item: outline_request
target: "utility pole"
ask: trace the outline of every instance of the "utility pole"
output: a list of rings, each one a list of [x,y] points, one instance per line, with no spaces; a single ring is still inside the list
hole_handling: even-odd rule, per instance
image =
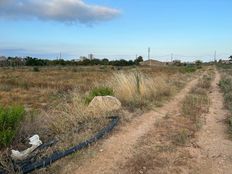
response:
[[[150,63],[150,67],[151,66],[150,53],[151,49],[150,51],[150,47],[148,47],[148,59]]]
[[[217,52],[215,50],[214,55],[214,62],[218,61],[217,60]]]

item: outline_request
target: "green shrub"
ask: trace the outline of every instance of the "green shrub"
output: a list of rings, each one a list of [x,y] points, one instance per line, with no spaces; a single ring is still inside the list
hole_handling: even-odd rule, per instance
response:
[[[19,126],[19,124],[22,119],[25,112],[24,108],[20,106],[14,106],[10,107],[0,107],[0,147],[9,145],[12,141],[14,137]]]
[[[180,72],[185,73],[192,73],[196,71],[197,69],[197,67],[195,66],[187,66],[182,68],[181,67]]]
[[[87,97],[85,97],[85,103],[88,104],[90,103],[95,96],[106,96],[108,95],[113,96],[114,94],[113,89],[108,87],[97,87],[93,89],[92,89]]]
[[[4,147],[10,144],[12,141],[16,133],[16,131],[12,130],[3,130],[5,131],[0,131],[0,147],[3,147],[4,145]]]

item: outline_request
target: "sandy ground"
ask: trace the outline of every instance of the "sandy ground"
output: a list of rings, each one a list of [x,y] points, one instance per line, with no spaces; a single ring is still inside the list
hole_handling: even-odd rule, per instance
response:
[[[209,112],[206,116],[206,123],[198,134],[198,140],[197,144],[199,145],[200,149],[200,153],[198,161],[200,166],[200,173],[205,174],[232,174],[232,141],[228,139],[227,127],[226,126],[225,121],[227,113],[223,106],[223,97],[218,85],[220,79],[220,75],[216,70],[216,77],[212,85],[212,89],[210,94],[211,106]]]
[[[212,87],[209,96],[211,102],[209,112],[204,115],[205,119],[205,123],[200,131],[196,133],[187,146],[172,146],[172,143],[167,143],[171,139],[166,139],[178,126],[182,126],[186,122],[184,126],[188,127],[187,122],[180,115],[180,110],[181,102],[191,89],[193,87],[198,83],[197,79],[192,81],[170,101],[164,104],[164,106],[134,119],[131,123],[127,124],[118,131],[112,136],[104,140],[102,144],[101,151],[95,155],[92,159],[84,162],[84,164],[77,168],[75,173],[80,174],[89,174],[93,173],[98,174],[131,174],[129,173],[148,174],[158,173],[167,174],[191,174],[232,174],[232,141],[229,139],[225,120],[227,116],[227,112],[223,106],[223,97],[218,86],[220,75],[216,70],[216,76],[212,83]],[[171,119],[164,118],[171,114],[172,115]],[[157,126],[159,121],[165,125]]]
[[[100,152],[94,157],[89,161],[87,161],[82,165],[76,169],[75,173],[80,174],[93,174],[91,173],[99,174],[103,174],[118,173],[119,171],[120,165],[126,163],[128,159],[133,158],[133,149],[139,139],[145,135],[153,128],[156,121],[164,117],[169,113],[178,112],[178,107],[183,99],[193,86],[197,84],[197,78],[187,84],[185,88],[178,93],[172,100],[164,104],[164,106],[159,108],[158,107],[156,111],[152,111],[148,113],[144,114],[139,117],[135,118],[132,122],[128,124],[123,127],[112,136],[104,141]]]

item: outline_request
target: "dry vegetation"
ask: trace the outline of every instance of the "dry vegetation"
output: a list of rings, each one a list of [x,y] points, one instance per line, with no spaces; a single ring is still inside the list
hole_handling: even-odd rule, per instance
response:
[[[210,85],[214,75],[213,71],[209,70],[207,74],[200,79],[198,83],[190,92],[185,98],[179,113],[169,113],[163,118],[158,121],[157,122],[154,127],[148,134],[141,138],[139,143],[136,146],[134,152],[134,157],[125,164],[122,168],[123,173],[169,173],[173,174],[184,173],[198,173],[197,161],[195,161],[194,155],[196,155],[194,151],[190,151],[188,147],[196,146],[195,141],[194,143],[195,133],[198,131],[204,120],[204,113],[208,113],[209,104],[208,93],[210,89]]]
[[[221,89],[224,94],[224,104],[227,110],[228,108],[229,112],[226,122],[227,120],[228,130],[229,134],[232,135],[232,66],[230,65],[222,65],[217,68],[219,69],[222,76],[222,77],[219,84]]]
[[[85,99],[94,87],[105,87],[113,89],[114,95],[121,101],[123,106],[122,110],[116,112],[116,114],[123,116],[124,111],[135,111],[138,109],[145,111],[155,106],[161,105],[163,100],[170,98],[172,96],[185,85],[185,83],[193,77],[193,73],[183,73],[183,69],[174,67],[136,68],[131,68],[117,69],[109,67],[74,67],[70,68],[60,67],[42,68],[36,71],[32,68],[6,68],[0,69],[0,101],[2,106],[15,105],[22,105],[27,112],[19,130],[10,147],[16,149],[25,149],[27,146],[27,139],[34,134],[39,134],[43,142],[47,142],[54,139],[58,140],[57,144],[51,148],[47,149],[46,155],[58,149],[65,149],[76,144],[89,137],[101,128],[108,123],[108,119],[105,117],[113,113],[101,113],[101,118],[88,112]],[[2,148],[0,165],[11,170],[10,164],[8,158],[9,149]],[[55,168],[51,168],[49,172],[54,172]]]

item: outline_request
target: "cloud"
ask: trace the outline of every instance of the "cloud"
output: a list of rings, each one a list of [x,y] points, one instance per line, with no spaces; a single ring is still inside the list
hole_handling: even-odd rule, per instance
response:
[[[37,19],[47,21],[55,21],[69,23],[77,23],[77,22],[90,24],[93,23],[110,20],[119,15],[119,10],[103,6],[95,5],[91,5],[86,3],[82,0],[0,0],[0,18],[5,19]]]

